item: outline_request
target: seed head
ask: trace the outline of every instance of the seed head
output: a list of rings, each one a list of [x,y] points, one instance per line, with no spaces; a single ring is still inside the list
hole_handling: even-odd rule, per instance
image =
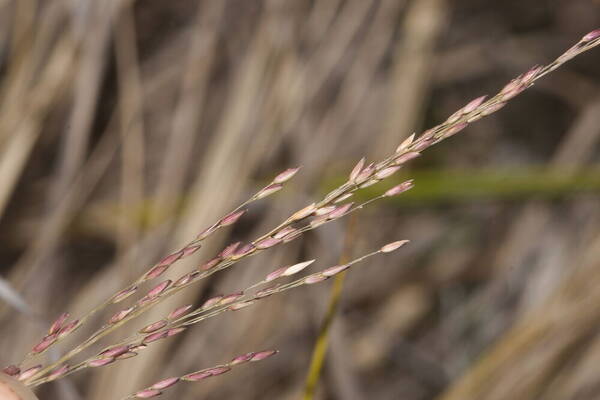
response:
[[[413,152],[408,152],[400,155],[394,159],[394,161],[397,165],[401,165],[411,160],[420,156],[421,155],[419,152],[411,151]]]
[[[172,281],[170,280],[165,280],[156,286],[148,292],[146,296],[149,298],[154,298],[161,294],[163,292],[171,285]]]
[[[191,310],[192,306],[193,305],[189,304],[178,308],[172,311],[167,317],[167,319],[172,320],[173,320],[177,319],[186,314]]]
[[[414,187],[413,180],[411,179],[393,187],[385,192],[384,195],[386,197],[392,197],[407,191],[413,188]]]
[[[268,237],[256,243],[256,248],[261,249],[266,249],[274,246],[280,243],[283,240],[272,237]]]
[[[276,350],[265,350],[267,351],[263,351],[255,353],[251,359],[251,361],[260,361],[270,357],[278,353],[280,351]]]
[[[161,332],[156,332],[149,335],[143,338],[142,343],[145,344],[151,343],[158,340],[165,338],[168,334],[168,331],[159,331]]]
[[[253,305],[255,302],[255,300],[250,300],[234,304],[229,307],[230,310],[235,311],[240,310],[249,306]]]
[[[274,183],[262,189],[261,191],[256,194],[255,199],[261,199],[265,197],[269,196],[277,192],[283,188],[283,184]]]
[[[597,30],[594,30],[585,35],[581,40],[584,42],[589,42],[594,40],[600,38],[600,29],[595,29]]]
[[[102,356],[102,358],[117,357],[128,352],[129,350],[129,346],[125,345],[122,346],[119,346],[111,348],[102,352],[98,355]]]
[[[244,363],[250,361],[255,354],[254,352],[250,352],[236,357],[231,360],[230,365],[236,365]]]
[[[339,265],[331,267],[328,268],[322,271],[321,274],[326,277],[330,277],[335,275],[343,271],[347,270],[350,266],[350,265],[345,264],[343,265]]]
[[[396,250],[409,242],[409,240],[402,240],[400,241],[396,241],[385,245],[379,250],[383,253],[388,253]]]
[[[14,376],[18,375],[21,371],[20,368],[14,365],[10,365],[2,369],[2,372],[10,376]]]
[[[145,389],[141,391],[140,391],[135,394],[135,397],[144,399],[146,398],[150,398],[158,396],[162,394],[162,392],[158,390],[150,389]]]
[[[199,267],[197,268],[202,271],[206,271],[211,269],[217,265],[221,260],[221,258],[219,257],[215,257]]]
[[[163,274],[170,266],[168,265],[158,265],[154,267],[145,275],[145,280],[149,279],[153,279]]]
[[[222,300],[224,296],[220,295],[213,297],[205,301],[201,307],[202,309],[206,309],[210,308],[221,301]]]
[[[126,318],[134,309],[134,307],[129,307],[114,314],[109,320],[109,324],[114,324],[119,322]]]
[[[106,358],[100,358],[89,361],[87,364],[90,367],[99,367],[107,365],[115,361],[115,357],[108,357]]]
[[[36,353],[35,354],[43,352],[55,342],[57,338],[57,337],[56,333],[52,335],[46,336],[43,340],[32,348],[32,353]]]
[[[228,226],[233,224],[238,221],[241,217],[246,211],[247,210],[242,210],[228,214],[219,221],[220,226]]]
[[[159,390],[165,389],[174,385],[178,382],[179,382],[180,378],[178,377],[172,377],[160,381],[154,384],[150,387],[150,389]]]
[[[398,146],[396,150],[396,153],[400,153],[407,149],[412,143],[415,137],[415,133],[413,133]]]
[[[358,177],[364,166],[365,162],[366,161],[364,157],[360,159],[360,160],[355,166],[351,172],[349,176],[349,181],[353,183],[355,183]]]
[[[219,255],[220,258],[224,259],[232,255],[242,242],[236,242],[229,245],[223,249]]]
[[[18,380],[22,381],[26,380],[34,375],[43,368],[42,367],[41,365],[37,365],[33,367],[32,367],[21,372],[18,378]]]
[[[58,334],[59,339],[64,337],[79,327],[79,320],[75,320],[62,327]]]
[[[486,95],[477,98],[468,103],[467,105],[463,107],[462,111],[465,115],[473,111],[477,108],[484,102],[487,97]]]
[[[70,316],[69,312],[64,312],[66,313],[61,314],[53,323],[49,329],[48,334],[51,335],[57,333],[62,327],[64,323]]]
[[[155,322],[146,326],[139,331],[142,333],[150,333],[154,332],[163,328],[167,325],[167,321],[163,320],[162,320]]]
[[[398,171],[401,167],[402,166],[391,166],[393,167],[388,167],[381,170],[376,173],[375,176],[378,179],[384,179],[392,175]]]
[[[138,288],[137,286],[132,286],[130,287],[125,289],[121,291],[115,295],[112,301],[112,303],[117,303],[127,298],[136,292]]]
[[[296,167],[298,168],[291,168],[284,171],[277,175],[273,181],[273,183],[277,184],[281,184],[286,182],[290,179],[299,171],[300,167]]]

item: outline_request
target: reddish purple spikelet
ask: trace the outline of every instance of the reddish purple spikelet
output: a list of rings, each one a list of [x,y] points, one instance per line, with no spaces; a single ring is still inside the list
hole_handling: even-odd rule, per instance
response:
[[[243,309],[252,305],[255,303],[255,300],[248,300],[243,302],[234,304],[227,308],[230,310],[235,311]]]
[[[232,255],[242,242],[235,242],[225,247],[218,256],[223,259],[224,259]]]
[[[259,299],[267,297],[272,295],[276,292],[279,285],[275,285],[261,290],[257,292],[254,296],[255,299]]]
[[[135,397],[140,398],[150,398],[158,396],[162,394],[162,392],[158,390],[150,389],[145,389],[140,391],[135,394]]]
[[[273,183],[277,184],[281,184],[286,182],[290,179],[299,171],[300,167],[296,167],[298,168],[293,168],[287,169],[276,176],[274,180],[273,179]]]
[[[161,320],[150,324],[146,326],[139,331],[142,333],[150,333],[154,332],[163,328],[167,325],[167,321],[163,320]]]
[[[255,354],[254,352],[250,352],[236,357],[231,360],[230,365],[237,365],[250,361]]]
[[[409,240],[400,240],[402,241],[397,241],[389,243],[383,246],[380,250],[383,253],[388,253],[396,250],[409,242]]]
[[[188,328],[184,327],[179,327],[177,328],[172,328],[168,330],[167,329],[167,333],[166,337],[170,337],[178,334],[186,330]]]
[[[323,276],[330,277],[348,269],[350,266],[346,264],[347,265],[339,265],[327,268],[321,272]]]
[[[581,40],[584,42],[589,42],[594,40],[600,38],[600,29],[597,29],[590,32],[584,36],[583,37]]]
[[[256,194],[255,199],[261,199],[265,197],[269,196],[277,192],[283,188],[282,184],[275,183],[269,185]]]
[[[68,365],[64,365],[55,369],[49,373],[48,378],[53,379],[54,379],[58,378],[66,374],[69,370],[69,366]]]
[[[415,133],[413,133],[400,144],[396,149],[396,153],[400,153],[407,149],[413,142],[415,137]]]
[[[201,307],[204,310],[210,308],[220,302],[223,298],[222,294],[217,296],[213,297],[205,301]]]
[[[90,367],[99,367],[107,365],[112,363],[116,360],[115,359],[114,357],[109,357],[105,358],[99,358],[88,362],[87,365]]]
[[[251,359],[251,361],[260,361],[270,357],[278,353],[280,351],[276,350],[265,350],[267,351],[263,351],[255,353]]]
[[[49,335],[47,336],[40,342],[32,348],[32,353],[36,353],[35,354],[43,352],[55,342],[57,338],[57,334],[52,334],[54,335]]]
[[[145,295],[149,298],[154,298],[161,294],[163,292],[171,285],[172,281],[170,280],[166,280],[157,285]]]
[[[506,102],[500,102],[485,108],[481,113],[482,116],[486,116],[491,114],[499,110],[505,106],[506,104]]]
[[[138,288],[137,286],[132,286],[130,287],[125,289],[116,294],[112,300],[112,303],[117,303],[127,298],[136,292]]]
[[[399,166],[391,166],[393,167],[388,167],[383,169],[375,174],[376,179],[384,179],[392,175],[398,171],[401,167]]]
[[[434,140],[433,138],[428,138],[430,139],[424,139],[420,140],[414,144],[413,149],[415,152],[419,152],[431,146]]]
[[[399,165],[401,165],[411,160],[420,156],[421,155],[419,152],[413,151],[412,152],[408,152],[400,155],[394,159],[394,162]]]
[[[307,217],[315,212],[316,208],[315,204],[314,203],[308,206],[307,206],[293,214],[289,219],[289,221],[298,221],[303,219]]]
[[[260,241],[255,244],[258,249],[266,249],[274,246],[280,243],[283,240],[272,237],[268,237]]]
[[[265,282],[269,282],[274,280],[282,276],[285,271],[286,271],[287,267],[282,267],[268,274],[265,279]]]
[[[182,258],[188,257],[188,256],[193,254],[201,248],[201,245],[199,244],[195,244],[197,245],[192,245],[185,247],[182,251]]]
[[[129,352],[122,354],[115,358],[118,360],[122,360],[127,359],[134,357],[138,355],[138,353],[130,351]]]
[[[121,321],[129,315],[134,309],[134,307],[129,307],[114,314],[109,320],[109,324],[113,324],[117,323]]]
[[[256,248],[253,244],[249,243],[244,245],[236,250],[232,257],[234,259],[238,259],[243,257],[255,251],[257,249]]]
[[[170,313],[167,317],[167,319],[172,320],[177,319],[184,315],[188,313],[192,307],[191,303],[190,305],[187,305],[177,308]]]
[[[149,388],[151,389],[158,390],[162,390],[172,386],[179,382],[180,378],[178,377],[172,377],[160,381],[154,384]]]
[[[171,265],[182,257],[184,252],[181,250],[164,257],[157,265],[164,265],[169,266]]]
[[[298,230],[294,230],[294,231],[290,233],[283,238],[283,242],[286,243],[287,243],[301,236],[302,235],[302,231]]]
[[[215,376],[223,374],[230,371],[231,369],[230,367],[222,366],[223,367],[218,367],[212,368],[206,371],[208,374],[209,372],[211,376]]]
[[[462,111],[464,114],[468,114],[476,109],[484,102],[488,95],[484,95],[477,98],[471,101],[465,106],[463,107]]]
[[[218,223],[216,223],[203,231],[195,238],[198,240],[203,240],[209,236],[217,230],[219,226]]]
[[[20,368],[14,365],[10,365],[2,369],[2,372],[10,376],[14,376],[18,375],[21,371]]]
[[[282,239],[283,238],[289,234],[297,230],[289,226],[287,226],[274,234],[273,237],[278,239]]]
[[[219,224],[222,226],[228,226],[233,224],[238,221],[241,217],[242,215],[246,213],[246,210],[241,210],[239,211],[233,212],[227,215],[220,220]]]
[[[224,305],[229,304],[235,301],[244,295],[245,294],[241,291],[239,292],[233,293],[222,298],[219,303],[220,305]]]
[[[72,332],[79,327],[79,320],[75,320],[62,327],[58,334],[59,339],[64,337]]]
[[[354,202],[350,202],[343,205],[337,208],[333,211],[327,215],[327,218],[332,220],[335,219],[339,218],[343,216],[351,209],[354,204]]]
[[[192,373],[186,375],[181,378],[183,380],[196,382],[210,377],[213,375],[210,372],[206,371],[201,371],[199,372]]]
[[[449,129],[446,133],[445,136],[448,137],[452,136],[461,131],[468,125],[465,121],[464,123],[461,123],[457,124]]]
[[[340,196],[335,199],[334,203],[339,203],[353,196],[353,193],[347,193]]]
[[[328,214],[337,208],[336,207],[336,206],[331,205],[333,206],[328,206],[319,208],[314,212],[315,216],[322,216]]]
[[[167,265],[159,265],[154,267],[146,274],[144,278],[145,280],[149,279],[153,279],[163,274],[171,266]]]
[[[349,181],[355,183],[364,166],[366,160],[363,156],[355,166],[351,172],[349,177]]]
[[[48,334],[51,335],[56,333],[59,332],[63,325],[70,316],[69,312],[64,312],[66,313],[63,313],[54,321],[49,329]]]
[[[177,287],[185,285],[192,281],[199,273],[195,271],[186,274],[179,278],[172,286]]]
[[[168,331],[161,331],[159,332],[153,333],[143,338],[142,343],[144,344],[151,343],[164,338],[167,337]]]
[[[215,257],[199,267],[198,269],[202,271],[206,271],[211,269],[217,265],[221,260],[221,258],[219,257]]]
[[[103,358],[117,357],[128,352],[129,350],[129,346],[125,345],[121,346],[119,346],[111,348],[100,353],[100,355]]]
[[[23,381],[31,377],[36,374],[36,373],[42,369],[42,365],[37,365],[33,367],[32,367],[21,372],[19,376],[18,375],[18,380]]]
[[[324,280],[328,279],[328,277],[323,275],[319,273],[320,274],[315,274],[307,276],[304,280],[304,283],[307,284],[312,284],[324,281]]]
[[[413,188],[414,187],[413,180],[411,179],[393,187],[385,192],[384,195],[386,197],[392,197],[407,191]]]
[[[364,182],[371,178],[375,170],[374,163],[371,163],[361,171],[353,182],[359,184]]]

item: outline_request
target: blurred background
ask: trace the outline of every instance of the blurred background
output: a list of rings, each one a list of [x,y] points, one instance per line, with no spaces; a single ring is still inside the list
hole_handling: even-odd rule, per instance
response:
[[[173,277],[209,258],[229,241],[255,238],[341,181],[362,155],[376,161],[388,155],[403,138],[437,124],[473,98],[498,91],[509,80],[534,65],[548,63],[586,33],[600,26],[600,0],[305,0],[180,0],[176,1],[90,0],[0,0],[0,363],[16,363],[44,334],[48,322],[67,309],[78,317],[233,208],[285,168],[302,165],[302,171],[280,193],[254,205],[239,224],[209,240],[203,249],[171,270]],[[393,240],[409,239],[413,242],[395,254],[373,259],[349,274],[317,398],[350,400],[589,399],[600,398],[600,168],[600,50],[590,51],[553,73],[500,111],[431,149],[395,179],[361,192],[364,200],[407,177],[415,177],[416,189],[391,201],[374,204],[358,214],[352,246],[354,257]],[[299,399],[319,326],[325,312],[331,284],[327,282],[269,298],[243,312],[226,314],[187,331],[184,336],[154,345],[134,359],[79,374],[41,388],[40,399],[116,399],[163,378],[214,365],[244,352],[277,347],[279,356],[201,383],[176,385],[163,396],[174,399]],[[135,326],[155,321],[178,304],[201,301],[212,295],[243,289],[278,266],[316,257],[320,268],[335,264],[340,255],[347,225],[345,220],[322,227],[297,241],[274,248],[182,293],[152,311]],[[97,327],[116,310],[111,309],[91,326]],[[136,329],[130,324],[113,341]]]

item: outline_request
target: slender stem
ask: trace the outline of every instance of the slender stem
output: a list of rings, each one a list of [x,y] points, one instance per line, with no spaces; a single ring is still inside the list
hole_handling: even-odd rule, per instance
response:
[[[336,275],[331,290],[328,308],[320,327],[319,334],[312,353],[311,361],[305,384],[303,400],[313,400],[316,387],[319,381],[328,346],[329,336],[334,318],[336,316],[344,285],[346,274],[346,270],[340,274]],[[348,227],[346,232],[344,248],[340,257],[340,264],[345,263],[351,256],[358,218],[357,214],[353,214],[349,220]]]

